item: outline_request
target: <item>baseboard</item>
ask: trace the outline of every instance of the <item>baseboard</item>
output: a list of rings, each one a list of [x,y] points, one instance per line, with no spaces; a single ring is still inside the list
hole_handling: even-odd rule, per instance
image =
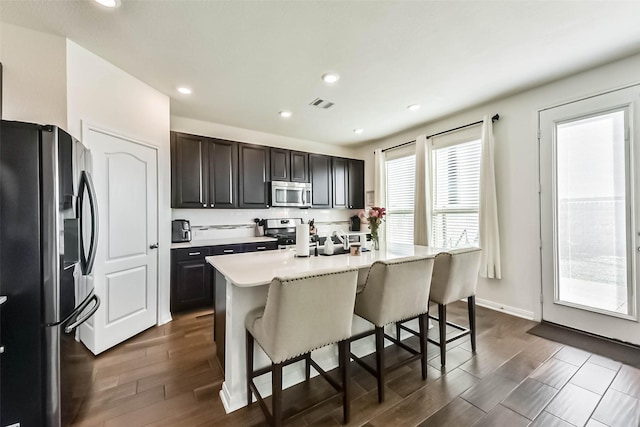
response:
[[[480,306],[497,311],[506,313],[507,314],[529,320],[534,320],[534,313],[530,311],[523,310],[515,307],[508,306],[491,301],[487,300],[480,299],[476,297],[476,305]]]

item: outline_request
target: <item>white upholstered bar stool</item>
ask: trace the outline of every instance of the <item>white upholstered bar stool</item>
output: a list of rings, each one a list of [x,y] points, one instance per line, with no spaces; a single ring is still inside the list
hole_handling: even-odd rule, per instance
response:
[[[421,359],[422,378],[426,380],[427,370],[427,326],[428,298],[434,261],[433,257],[409,257],[385,261],[376,261],[370,268],[364,287],[356,297],[355,314],[374,324],[374,330],[355,335],[351,338],[351,342],[375,334],[376,348],[376,365],[375,369],[353,354],[350,356],[366,370],[377,378],[378,394],[379,403],[384,401],[384,378],[387,373],[415,360]],[[384,326],[400,321],[418,317],[419,321],[420,350],[416,350],[396,339],[384,333]],[[411,353],[412,356],[389,367],[385,366],[384,355],[384,342],[385,338]]]
[[[250,405],[254,393],[269,423],[274,426],[281,426],[283,421],[282,412],[282,370],[284,366],[305,359],[306,380],[309,380],[311,364],[342,396],[344,420],[347,424],[349,417],[349,340],[351,333],[358,269],[311,275],[307,274],[273,279],[269,287],[266,306],[252,311],[248,314],[245,321],[247,354],[246,365],[247,369],[247,398]],[[325,373],[310,357],[310,351],[338,342],[341,385]],[[272,376],[272,408],[270,412],[254,383],[254,378],[270,372]],[[265,368],[254,370],[254,338],[271,361],[271,365]],[[306,410],[323,403],[314,403]]]
[[[438,305],[438,319],[432,316],[428,317],[438,321],[439,329],[439,342],[429,338],[429,342],[436,344],[440,347],[441,366],[446,366],[446,344],[459,338],[470,335],[472,351],[476,351],[475,296],[480,263],[481,249],[477,248],[463,248],[440,253],[436,256],[433,271],[429,300]],[[446,320],[446,305],[464,298],[468,300],[469,329]],[[447,338],[446,329],[447,324],[461,331],[453,337]]]

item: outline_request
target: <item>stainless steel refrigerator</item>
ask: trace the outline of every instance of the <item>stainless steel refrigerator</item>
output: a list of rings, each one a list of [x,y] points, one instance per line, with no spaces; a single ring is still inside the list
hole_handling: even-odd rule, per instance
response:
[[[6,296],[6,302],[0,306],[0,344],[5,350],[0,356],[0,427],[21,423],[20,427],[65,426],[72,424],[91,385],[91,353],[75,339],[75,329],[93,315],[101,302],[92,292],[80,299],[79,281],[85,275],[90,275],[97,245],[97,204],[89,171],[90,155],[80,143],[59,127],[17,122],[1,121],[0,126],[0,295]]]

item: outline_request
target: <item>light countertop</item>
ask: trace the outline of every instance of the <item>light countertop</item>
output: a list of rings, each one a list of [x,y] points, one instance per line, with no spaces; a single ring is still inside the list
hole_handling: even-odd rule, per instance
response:
[[[234,285],[241,287],[250,287],[268,284],[276,276],[288,276],[307,272],[311,273],[353,268],[366,268],[370,266],[377,260],[385,260],[411,256],[422,255],[435,256],[440,250],[423,246],[403,245],[387,245],[376,251],[362,252],[360,256],[347,254],[327,256],[322,255],[299,258],[295,256],[295,249],[287,249],[220,256],[211,256],[204,258]]]
[[[232,238],[212,239],[192,240],[191,242],[173,243],[172,242],[171,249],[194,248],[199,247],[218,246],[225,245],[249,243],[277,242],[277,239],[269,237],[261,237],[238,237]]]

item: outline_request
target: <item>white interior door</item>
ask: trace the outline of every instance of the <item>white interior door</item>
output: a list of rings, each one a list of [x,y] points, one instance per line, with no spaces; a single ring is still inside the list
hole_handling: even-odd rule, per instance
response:
[[[637,232],[640,183],[638,169],[639,163],[638,131],[640,123],[638,119],[640,87],[636,86],[540,111],[540,156],[542,264],[542,316],[543,320],[599,335],[640,345],[640,325],[638,321],[638,255],[640,248],[640,239]]]
[[[81,338],[92,351],[97,354],[156,324],[157,317],[158,261],[158,210],[157,149],[126,138],[86,126],[83,133],[84,142],[93,152],[93,174],[99,209],[99,238],[93,282],[96,293],[102,302],[90,325],[81,332]]]

